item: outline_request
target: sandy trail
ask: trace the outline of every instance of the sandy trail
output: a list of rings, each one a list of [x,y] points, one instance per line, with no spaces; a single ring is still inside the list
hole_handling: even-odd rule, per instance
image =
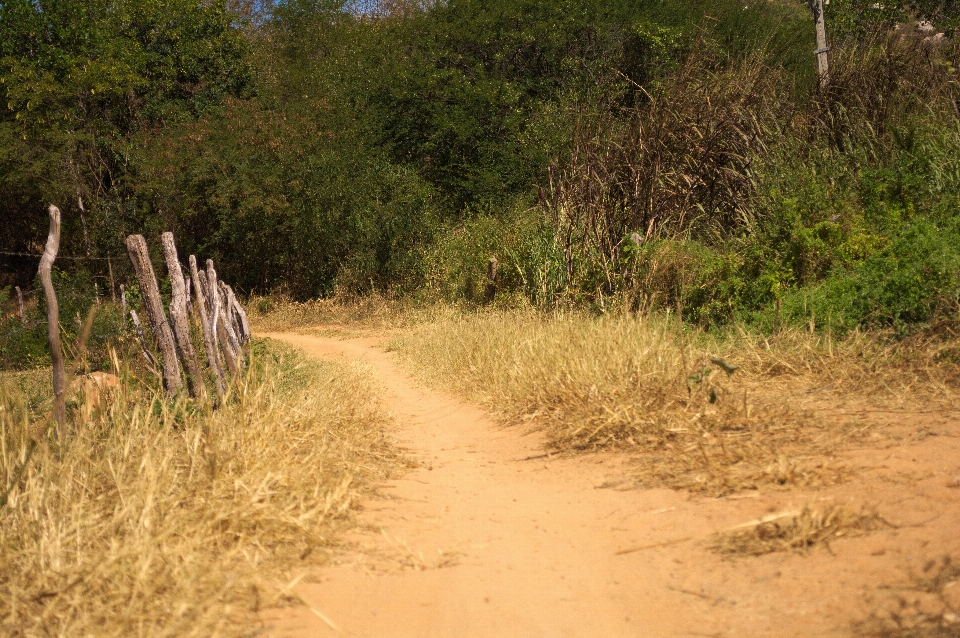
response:
[[[806,556],[779,554],[735,561],[721,560],[706,550],[703,538],[711,532],[809,501],[867,499],[874,503],[910,501],[910,507],[885,512],[897,520],[920,521],[944,514],[943,499],[958,497],[942,477],[960,469],[960,447],[956,436],[910,444],[900,456],[888,449],[867,452],[866,463],[884,462],[881,472],[903,462],[941,469],[912,481],[909,493],[882,480],[821,493],[771,492],[726,499],[704,499],[673,491],[597,489],[616,474],[622,456],[597,455],[575,458],[543,458],[539,438],[496,425],[485,413],[451,396],[420,385],[396,365],[395,355],[383,351],[377,337],[343,340],[290,334],[265,334],[290,343],[317,357],[366,361],[384,386],[388,406],[398,421],[397,439],[422,465],[383,487],[387,498],[366,503],[362,518],[371,531],[353,537],[361,549],[343,556],[339,565],[322,569],[295,588],[309,607],[291,608],[266,618],[267,634],[276,638],[313,636],[438,637],[840,636],[849,634],[850,621],[869,612],[876,583],[896,580],[909,561],[959,548],[955,535],[958,507],[948,511],[942,522],[834,542],[833,552],[819,551]],[[618,551],[667,543],[624,554]]]

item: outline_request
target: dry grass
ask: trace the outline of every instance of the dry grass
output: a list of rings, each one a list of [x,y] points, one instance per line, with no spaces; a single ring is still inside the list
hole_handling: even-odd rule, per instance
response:
[[[548,447],[557,450],[628,449],[636,454],[638,483],[721,493],[768,484],[823,485],[837,481],[844,471],[826,462],[841,440],[859,434],[854,427],[827,421],[798,406],[801,399],[825,396],[834,401],[847,393],[896,406],[912,401],[952,403],[957,374],[955,364],[938,363],[934,346],[903,351],[864,335],[854,335],[840,344],[827,337],[797,331],[766,338],[742,332],[717,336],[685,330],[669,315],[591,317],[579,313],[548,315],[528,311],[464,314],[439,313],[408,335],[396,339],[393,346],[427,377],[451,387],[503,416],[507,422],[528,424],[546,431]]]
[[[941,559],[928,561],[922,571],[911,575],[911,585],[905,588],[908,593],[897,598],[896,608],[873,616],[857,627],[859,635],[875,638],[960,638],[960,564],[946,556]]]
[[[124,381],[103,412],[81,403],[72,407],[69,435],[61,442],[42,437],[0,513],[0,633],[9,636],[253,636],[259,608],[290,602],[282,587],[301,570],[327,559],[340,531],[350,524],[350,510],[359,495],[371,489],[370,481],[387,475],[398,461],[384,435],[385,420],[364,368],[316,362],[274,344],[255,346],[254,362],[224,407],[212,413],[184,400],[169,404],[155,389],[156,381],[142,382],[133,372],[121,371]],[[28,438],[37,434],[40,413],[15,376],[0,378],[0,482],[9,487],[28,455]]]
[[[808,506],[799,511],[776,515],[747,524],[738,529],[715,535],[710,545],[713,550],[729,556],[744,555],[756,556],[779,551],[806,551],[822,546],[828,546],[831,541],[843,536],[856,535],[877,529],[885,523],[874,511],[853,511],[846,507],[838,505],[822,509],[815,509]]]
[[[320,299],[298,302],[282,295],[267,297],[253,297],[245,304],[253,329],[259,332],[271,332],[309,328],[323,325],[370,329],[381,329],[402,327],[412,325],[416,314],[411,308],[399,301],[392,300],[375,293],[354,299],[340,298]]]

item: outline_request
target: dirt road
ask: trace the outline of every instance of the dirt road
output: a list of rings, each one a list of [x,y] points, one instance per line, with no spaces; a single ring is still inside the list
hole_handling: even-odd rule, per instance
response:
[[[957,423],[944,420],[937,434],[851,453],[847,461],[866,468],[863,480],[821,492],[773,491],[709,500],[670,490],[620,490],[608,487],[619,475],[620,455],[545,458],[538,438],[517,428],[501,428],[489,416],[451,396],[422,386],[398,367],[394,354],[383,351],[378,338],[343,340],[288,334],[267,334],[322,358],[361,359],[370,365],[385,389],[385,398],[398,423],[396,439],[421,465],[383,488],[385,499],[366,502],[362,518],[369,531],[353,538],[358,547],[295,587],[308,606],[287,609],[266,619],[267,634],[276,638],[315,636],[412,637],[475,637],[850,636],[851,623],[886,605],[888,596],[876,588],[881,583],[903,583],[905,570],[947,552],[959,555],[960,490],[949,488],[950,477],[960,472]],[[706,536],[764,515],[820,501],[876,505],[897,527],[856,538],[839,538],[831,546],[805,555],[782,553],[730,561],[707,550]]]

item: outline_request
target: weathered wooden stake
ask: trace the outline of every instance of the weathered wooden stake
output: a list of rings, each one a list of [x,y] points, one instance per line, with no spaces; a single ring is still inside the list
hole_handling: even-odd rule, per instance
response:
[[[218,343],[223,354],[226,365],[232,375],[236,376],[240,373],[236,357],[231,347],[229,338],[224,325],[223,314],[223,305],[220,298],[217,276],[213,261],[208,258],[207,263],[206,281],[208,297],[211,307],[211,323]]]
[[[22,323],[26,323],[25,311],[22,291],[19,286],[15,286],[15,290],[17,295],[18,300],[18,304],[19,318]]]
[[[498,267],[499,263],[496,257],[491,257],[488,261],[488,267],[487,272],[488,282],[485,295],[486,302],[490,303],[494,301],[497,289],[496,283]]]
[[[127,300],[125,288],[125,284],[120,284],[122,315],[123,320],[125,324],[127,313]]]
[[[130,315],[134,324],[137,335],[142,348],[143,353],[148,363],[152,369],[156,367],[156,361],[149,349],[146,340],[143,328],[136,311],[131,309]]]
[[[219,342],[219,332],[218,325],[220,316],[219,303],[219,299],[217,283],[217,275],[215,270],[213,261],[209,258],[206,262],[205,292],[209,306],[210,320],[214,335],[215,341]]]
[[[38,272],[44,292],[47,308],[48,338],[53,370],[53,382],[55,402],[54,415],[58,425],[58,434],[62,439],[65,419],[65,406],[64,395],[66,374],[59,334],[59,313],[58,304],[52,281],[51,270],[59,248],[61,216],[60,210],[56,206],[50,205],[48,211],[50,222],[50,228],[44,252],[40,261]]]
[[[189,392],[192,397],[199,398],[205,396],[205,390],[196,354],[191,337],[187,313],[187,299],[182,270],[178,257],[173,234],[169,232],[165,232],[160,236],[170,281],[172,294],[169,312],[175,339],[187,376]]]
[[[189,258],[190,270],[196,297],[196,313],[199,315],[207,354],[208,364],[215,377],[218,392],[221,396],[225,394],[225,380],[223,371],[220,365],[214,333],[212,328],[203,279],[205,279],[205,273],[198,271],[196,257],[192,254]]]
[[[240,343],[244,344],[249,342],[252,336],[247,315],[242,307],[239,303],[231,287],[227,285],[230,301],[233,307],[234,313],[238,320],[239,328]]]
[[[168,397],[173,397],[182,386],[173,333],[164,311],[152,265],[150,260],[146,242],[142,235],[131,235],[126,238],[126,246],[138,280],[148,321],[160,347],[163,363],[163,384]]]
[[[813,13],[815,23],[816,39],[816,44],[817,48],[814,52],[817,60],[819,82],[821,87],[825,87],[829,82],[829,63],[828,54],[829,50],[827,39],[824,16],[824,0],[808,0],[808,3]]]
[[[220,281],[219,283],[224,315],[223,325],[227,336],[229,345],[237,364],[238,369],[243,367],[244,363],[240,342],[235,329],[235,313],[232,305],[230,301],[230,291],[227,285]]]
[[[116,290],[115,281],[112,268],[112,262],[110,257],[108,255],[107,259],[108,263],[108,268],[110,283],[111,301],[116,304]]]

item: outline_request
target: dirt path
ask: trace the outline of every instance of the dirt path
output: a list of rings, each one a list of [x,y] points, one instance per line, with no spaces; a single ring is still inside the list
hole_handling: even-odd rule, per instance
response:
[[[448,395],[423,387],[398,368],[393,354],[384,352],[377,338],[343,340],[288,334],[267,334],[323,358],[362,359],[370,365],[386,390],[386,399],[399,424],[395,437],[422,465],[384,488],[387,498],[367,503],[362,516],[370,531],[354,538],[360,548],[295,587],[309,607],[292,608],[267,619],[268,635],[278,638],[313,636],[434,637],[844,636],[850,634],[850,623],[884,604],[876,584],[903,581],[903,569],[951,550],[958,554],[959,490],[948,488],[949,477],[960,472],[957,423],[944,424],[946,434],[860,452],[857,462],[875,465],[870,481],[821,492],[774,491],[725,499],[699,499],[677,491],[597,489],[616,474],[620,456],[597,455],[575,458],[543,458],[539,440],[514,428],[500,428],[486,414]],[[838,539],[829,550],[722,561],[703,542],[708,533],[816,500],[870,502],[903,526],[856,539]],[[913,476],[900,484],[882,478],[886,476]]]

